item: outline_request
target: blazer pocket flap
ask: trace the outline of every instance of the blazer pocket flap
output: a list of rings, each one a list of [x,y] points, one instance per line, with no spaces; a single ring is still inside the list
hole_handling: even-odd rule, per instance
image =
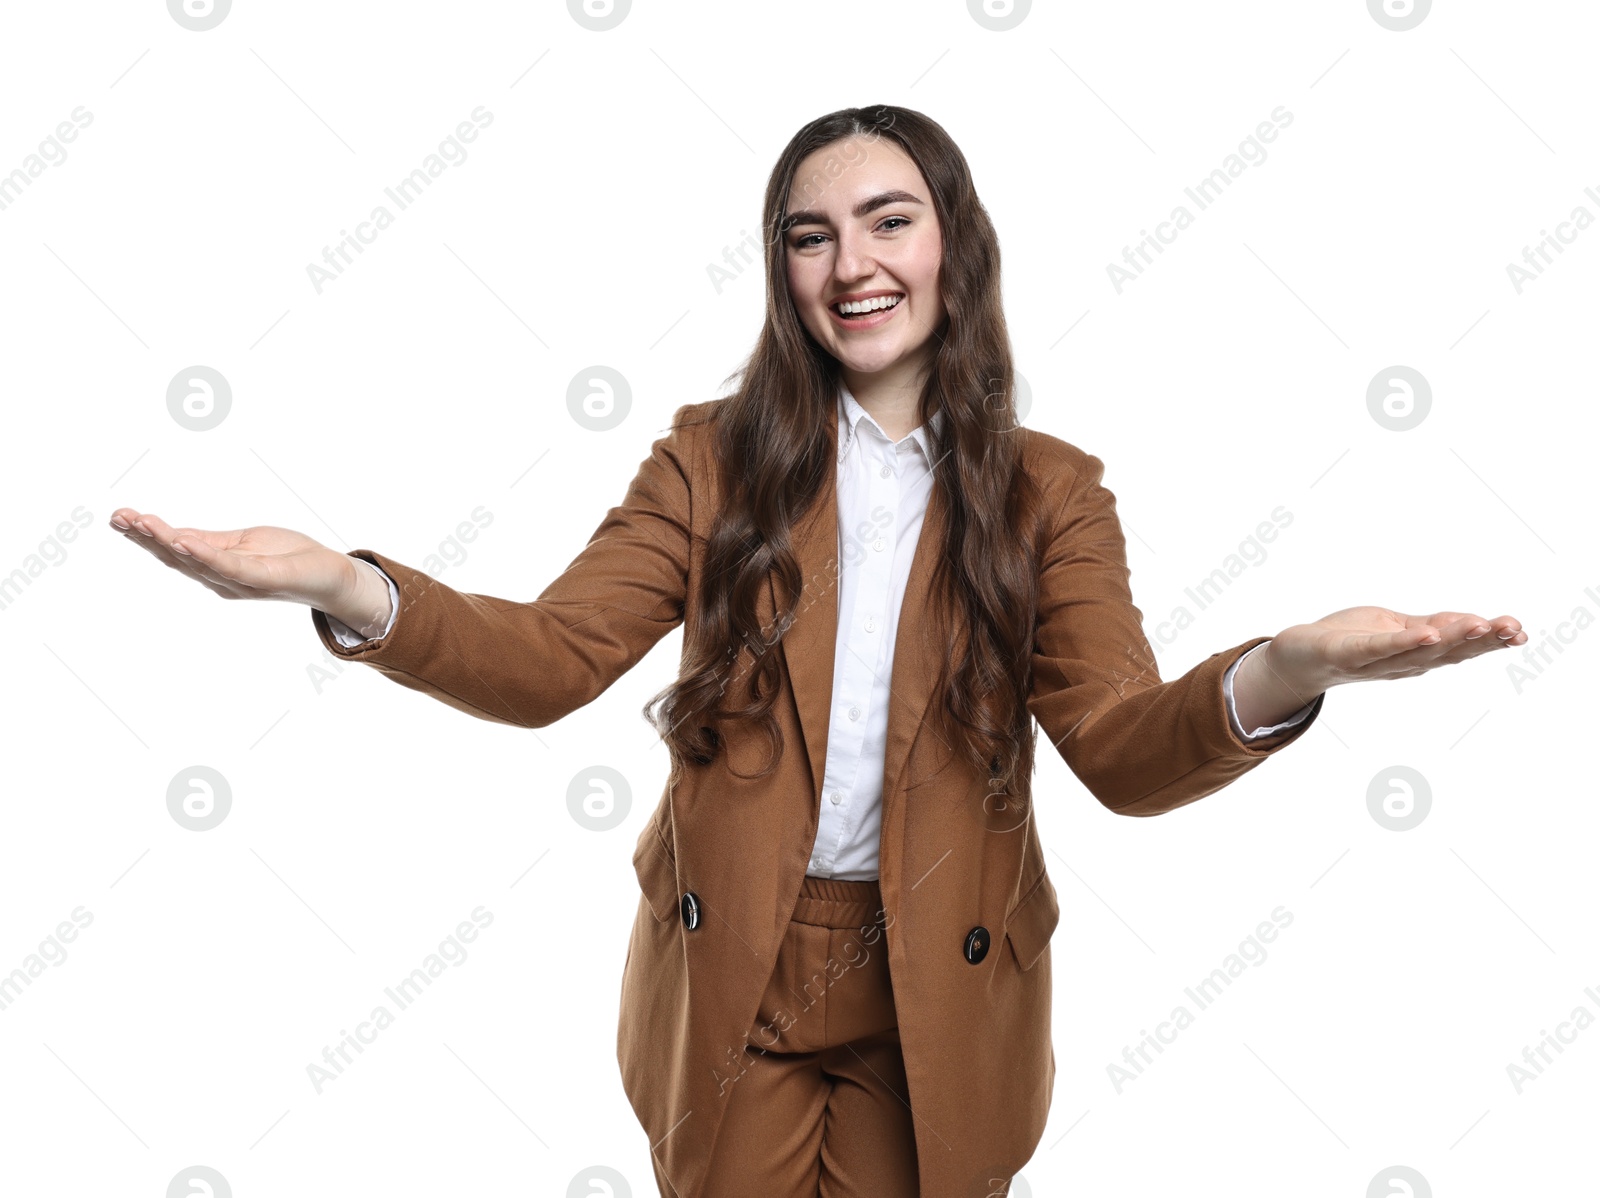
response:
[[[679,904],[675,860],[652,819],[641,834],[632,859],[642,892],[652,912],[658,920],[665,921],[677,912]]]
[[[1054,887],[1047,875],[1042,875],[1039,881],[1006,920],[1005,934],[1021,970],[1030,969],[1044,952],[1059,921],[1059,903]]]

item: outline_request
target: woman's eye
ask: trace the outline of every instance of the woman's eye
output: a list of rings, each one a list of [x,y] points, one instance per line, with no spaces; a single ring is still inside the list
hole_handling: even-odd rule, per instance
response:
[[[890,216],[880,223],[879,229],[891,232],[895,232],[913,222],[902,216]],[[814,248],[817,243],[812,241],[813,238],[824,239],[824,235],[820,234],[799,235],[792,243],[793,248],[800,249]],[[894,225],[890,222],[900,222]]]

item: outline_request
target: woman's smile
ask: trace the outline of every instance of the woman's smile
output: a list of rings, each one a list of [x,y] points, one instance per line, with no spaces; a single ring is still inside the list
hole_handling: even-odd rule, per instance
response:
[[[852,330],[872,329],[881,326],[891,318],[906,298],[904,292],[894,291],[872,291],[852,293],[839,298],[826,306],[836,325]]]

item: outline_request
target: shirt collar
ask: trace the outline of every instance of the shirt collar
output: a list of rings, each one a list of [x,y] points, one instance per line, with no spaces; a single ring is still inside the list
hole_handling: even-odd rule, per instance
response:
[[[891,440],[878,424],[853,396],[842,380],[839,385],[839,436],[837,441],[839,460],[842,461],[863,419],[867,421],[887,440]],[[929,422],[914,429],[910,434],[929,462],[933,461],[931,436],[939,431],[943,418],[943,412],[935,412]]]

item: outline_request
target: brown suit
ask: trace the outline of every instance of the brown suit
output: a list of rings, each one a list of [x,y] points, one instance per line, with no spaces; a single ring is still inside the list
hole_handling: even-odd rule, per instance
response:
[[[925,1198],[969,1198],[1029,1160],[1045,1126],[1054,1080],[1049,942],[1060,915],[1023,781],[1006,802],[986,801],[988,782],[925,723],[939,662],[953,647],[933,642],[927,617],[929,580],[945,533],[945,503],[935,487],[913,559],[894,651],[884,777],[879,883],[887,913],[887,947]],[[806,586],[796,621],[779,643],[785,684],[774,709],[788,750],[767,779],[743,782],[717,763],[666,789],[632,856],[642,891],[624,968],[617,1053],[625,1090],[661,1164],[682,1198],[698,1198],[721,1118],[808,864],[818,821],[836,636],[837,505],[832,471],[821,496],[795,529],[794,548]],[[685,405],[577,559],[532,603],[461,592],[370,549],[351,552],[380,566],[399,584],[400,610],[385,640],[351,650],[337,644],[319,611],[312,618],[326,648],[481,719],[542,728],[594,700],[693,610],[719,494],[710,456],[709,403]],[[1099,459],[1047,434],[1024,430],[1026,465],[1046,494],[1031,713],[1074,773],[1104,806],[1124,815],[1158,815],[1215,792],[1306,731],[1321,710],[1277,737],[1247,745],[1231,730],[1221,683],[1227,666],[1266,637],[1252,637],[1161,683],[1130,592],[1122,532]],[[729,737],[724,750],[744,775],[765,763],[764,737]],[[979,926],[992,936],[992,949],[971,964],[963,946]],[[769,580],[759,612],[767,628],[775,622],[777,591]]]

